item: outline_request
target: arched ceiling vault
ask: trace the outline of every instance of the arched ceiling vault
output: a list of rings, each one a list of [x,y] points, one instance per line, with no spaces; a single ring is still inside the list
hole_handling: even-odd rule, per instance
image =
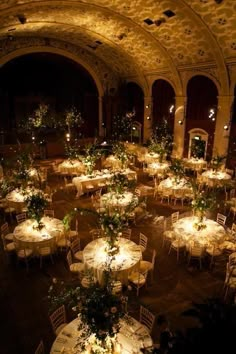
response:
[[[117,75],[121,78],[128,78],[135,77],[145,84],[145,79],[148,75],[168,73],[177,94],[182,93],[181,71],[207,67],[214,69],[222,91],[226,94],[229,86],[227,70],[226,66],[236,62],[236,1],[228,0],[139,0],[82,0],[47,1],[33,0],[0,0],[0,40],[10,41],[19,38],[37,37],[63,41],[76,46],[104,63]]]

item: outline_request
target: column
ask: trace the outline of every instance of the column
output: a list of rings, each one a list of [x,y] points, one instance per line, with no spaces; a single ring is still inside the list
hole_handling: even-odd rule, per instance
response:
[[[226,156],[228,152],[229,139],[230,133],[230,127],[232,111],[232,105],[234,97],[235,96],[218,96],[218,106],[217,113],[215,130],[213,146],[213,156],[220,155]]]
[[[150,139],[152,132],[152,97],[150,96],[146,97],[144,97],[144,112],[143,131],[143,140],[144,144],[148,139]]]
[[[104,133],[103,118],[103,96],[99,96],[98,99],[98,114],[99,122],[98,133],[99,137],[104,137]]]
[[[187,97],[183,96],[176,96],[175,99],[175,108],[174,129],[174,138],[173,140],[174,144],[172,152],[172,157],[178,158],[182,158],[184,150],[185,132],[186,123],[185,114],[187,101]]]

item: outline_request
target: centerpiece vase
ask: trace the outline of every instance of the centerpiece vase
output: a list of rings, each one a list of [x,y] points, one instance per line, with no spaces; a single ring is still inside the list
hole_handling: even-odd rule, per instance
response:
[[[118,252],[119,254],[119,247],[117,238],[117,234],[113,233],[115,234],[109,234],[111,235],[107,236],[107,244],[106,251],[109,256],[113,256],[117,254]]]
[[[201,230],[206,228],[206,224],[204,223],[205,213],[204,211],[198,211],[197,210],[196,215],[198,219],[198,221],[194,224],[196,225],[194,225],[197,231],[201,231]]]

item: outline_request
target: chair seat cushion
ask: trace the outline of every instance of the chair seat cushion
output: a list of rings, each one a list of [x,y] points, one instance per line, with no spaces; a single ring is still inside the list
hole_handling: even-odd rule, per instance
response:
[[[84,271],[84,264],[80,262],[80,263],[78,262],[76,263],[72,263],[70,266],[70,271],[74,273],[76,273]]]
[[[206,251],[209,255],[214,256],[218,256],[222,254],[222,250],[218,248],[210,247],[206,249]]]
[[[4,211],[6,213],[12,213],[16,211],[16,209],[12,207],[7,207],[9,208],[5,208]]]
[[[31,256],[33,252],[32,249],[21,249],[17,251],[17,256],[20,258],[25,258]]]
[[[59,334],[67,324],[68,323],[64,323],[60,325],[55,331],[56,336],[60,335]]]
[[[67,240],[63,238],[58,240],[57,241],[57,246],[60,247],[69,247],[70,246],[70,242]]]
[[[152,270],[153,268],[153,266],[151,262],[143,260],[141,260],[140,263],[140,271],[141,273],[146,271],[148,270]]]
[[[75,259],[80,261],[83,262],[83,251],[79,251],[75,253],[74,256]]]
[[[15,249],[15,245],[12,241],[11,243],[6,244],[6,250],[10,252],[10,251],[14,251]]]
[[[14,234],[13,233],[9,233],[5,235],[4,238],[8,241],[13,241],[13,238]]]
[[[181,248],[185,247],[185,243],[183,241],[175,240],[174,240],[171,245],[172,245],[173,248]]]
[[[143,274],[142,274],[138,272],[134,272],[130,274],[128,280],[129,278],[129,282],[130,281],[136,285],[140,285],[138,286],[144,285],[146,280]]]

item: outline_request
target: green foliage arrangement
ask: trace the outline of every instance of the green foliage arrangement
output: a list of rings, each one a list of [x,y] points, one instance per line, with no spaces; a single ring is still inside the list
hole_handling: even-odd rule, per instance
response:
[[[196,189],[194,193],[194,198],[192,201],[192,208],[194,212],[198,217],[198,221],[195,226],[195,228],[199,231],[205,228],[207,227],[204,223],[204,217],[207,211],[212,209],[215,206],[216,202],[216,196],[211,192],[204,191],[198,192]]]
[[[134,187],[135,183],[135,181],[133,180],[129,180],[126,174],[120,173],[115,173],[110,180],[109,190],[111,191],[115,191],[113,192],[121,194],[125,191],[125,189]]]
[[[166,155],[170,155],[171,151],[172,151],[173,141],[173,134],[169,127],[168,122],[164,117],[163,120],[157,124],[153,126],[152,132],[151,145],[150,149],[155,149],[151,151],[158,153],[160,155],[160,159],[161,159]]]
[[[119,331],[120,327],[119,322],[121,318],[125,316],[124,306],[127,300],[125,297],[112,294],[111,275],[107,278],[108,280],[102,288],[97,284],[91,281],[91,286],[87,288],[82,287],[79,281],[73,284],[56,281],[58,280],[53,278],[53,282],[49,289],[48,298],[51,312],[52,311],[63,304],[72,309],[81,319],[79,327],[80,335],[77,340],[76,349],[76,353],[82,353],[90,347],[90,353],[112,353],[112,340]]]
[[[183,176],[184,178],[185,173],[183,161],[180,159],[175,158],[177,159],[172,159],[171,164],[169,168],[169,169],[173,175],[174,175],[177,180],[182,178]]]
[[[72,142],[70,141],[65,143],[65,155],[67,156],[68,160],[80,159],[81,157],[81,147],[79,145],[77,140],[75,140]]]
[[[121,168],[124,169],[126,167],[129,160],[129,152],[128,154],[127,149],[124,143],[120,142],[117,142],[113,144],[113,146],[112,151],[114,155],[121,163]]]
[[[213,157],[211,161],[211,166],[213,170],[217,172],[222,166],[226,159],[226,156],[221,155],[217,155]]]
[[[26,200],[28,213],[29,217],[37,221],[38,226],[36,227],[41,228],[42,224],[41,225],[40,221],[44,213],[44,209],[47,207],[48,203],[48,202],[43,193],[41,192],[36,193],[38,194],[33,194],[27,197]]]
[[[15,184],[13,180],[11,180],[4,178],[0,183],[0,193],[2,198],[3,196],[3,198],[15,188]]]
[[[93,172],[95,167],[96,162],[101,155],[101,151],[98,150],[96,144],[90,144],[85,147],[85,155],[82,159],[82,161],[86,168],[86,174],[88,175],[92,175]]]

